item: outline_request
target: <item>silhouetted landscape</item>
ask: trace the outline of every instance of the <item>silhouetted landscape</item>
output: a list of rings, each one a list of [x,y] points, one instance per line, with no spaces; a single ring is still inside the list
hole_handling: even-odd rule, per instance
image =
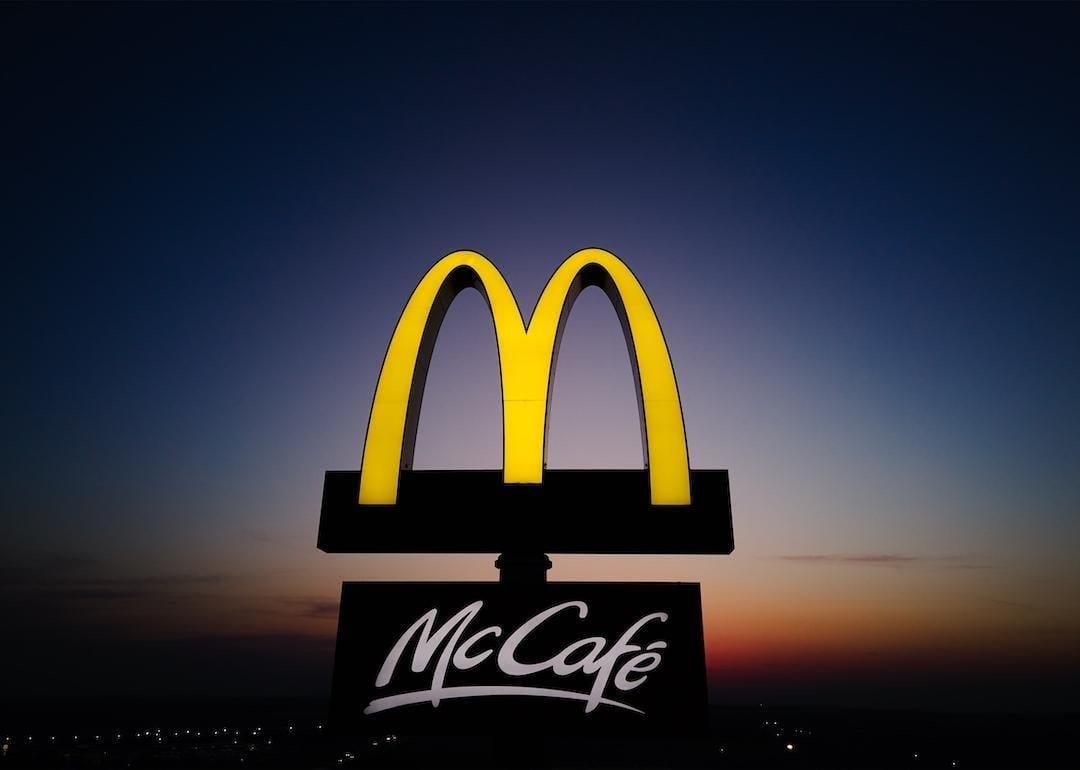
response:
[[[346,740],[326,735],[326,702],[319,699],[253,699],[109,701],[72,700],[61,703],[5,704],[0,726],[3,749],[0,768],[244,768],[431,767],[435,766],[524,767],[916,768],[1075,767],[1075,736],[1080,733],[1080,715],[977,715],[906,711],[794,708],[767,705],[712,708],[712,735],[700,741],[593,741],[515,736],[434,739],[395,735]]]

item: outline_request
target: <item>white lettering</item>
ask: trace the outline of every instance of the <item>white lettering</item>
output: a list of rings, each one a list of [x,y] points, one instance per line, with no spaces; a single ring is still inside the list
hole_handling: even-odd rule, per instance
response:
[[[495,640],[502,637],[501,626],[487,626],[461,641],[466,629],[482,611],[483,601],[475,601],[457,612],[436,629],[437,609],[427,611],[406,630],[391,649],[377,675],[375,685],[380,688],[389,685],[400,661],[410,643],[414,644],[410,668],[415,674],[427,671],[437,651],[442,648],[435,665],[429,689],[402,693],[374,699],[363,712],[370,714],[412,704],[428,702],[436,708],[442,699],[469,698],[504,695],[576,700],[585,702],[585,713],[591,713],[601,704],[643,713],[633,706],[605,697],[609,682],[623,692],[638,688],[660,665],[667,642],[655,641],[644,647],[632,641],[652,621],[666,622],[668,613],[656,612],[646,615],[627,628],[610,648],[604,637],[587,637],[571,643],[551,657],[540,662],[524,662],[518,658],[519,647],[543,624],[564,610],[575,610],[578,620],[588,617],[589,608],[584,601],[570,601],[548,608],[529,619],[505,638],[496,655],[497,670],[509,677],[527,677],[549,671],[560,678],[580,673],[594,678],[588,693],[553,688],[515,685],[467,686],[444,686],[448,670],[468,671],[495,654]],[[484,648],[482,641],[491,636],[490,646]]]

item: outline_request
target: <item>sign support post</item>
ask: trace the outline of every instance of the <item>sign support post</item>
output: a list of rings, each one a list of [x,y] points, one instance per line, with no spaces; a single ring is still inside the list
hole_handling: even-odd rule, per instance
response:
[[[552,566],[551,560],[545,553],[537,552],[505,552],[496,559],[495,565],[499,572],[499,582],[503,584],[518,585],[531,585],[547,583],[547,572]]]

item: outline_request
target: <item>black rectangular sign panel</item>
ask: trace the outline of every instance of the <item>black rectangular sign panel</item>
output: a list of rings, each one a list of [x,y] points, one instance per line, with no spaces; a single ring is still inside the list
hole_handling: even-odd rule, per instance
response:
[[[691,500],[690,505],[651,506],[648,470],[545,469],[543,484],[520,485],[504,484],[502,470],[401,470],[397,502],[393,505],[359,505],[360,472],[328,471],[325,476],[318,541],[320,550],[335,553],[502,553],[526,550],[547,553],[648,554],[730,554],[733,549],[732,517],[727,470],[690,470]],[[543,527],[522,527],[520,521],[543,520]]]
[[[698,735],[704,730],[707,704],[706,678],[699,584],[689,583],[548,583],[524,586],[495,583],[395,583],[353,582],[343,584],[330,716],[332,728],[341,735],[497,735],[508,732],[544,735],[649,736]]]

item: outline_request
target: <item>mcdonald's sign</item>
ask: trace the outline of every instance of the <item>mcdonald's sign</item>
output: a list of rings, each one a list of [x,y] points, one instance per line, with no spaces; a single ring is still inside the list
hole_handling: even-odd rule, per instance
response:
[[[526,323],[506,281],[490,260],[473,251],[456,251],[442,258],[424,275],[406,303],[387,348],[371,408],[360,471],[330,471],[326,473],[318,545],[326,552],[503,552],[528,549],[552,553],[730,553],[733,547],[727,471],[690,469],[683,413],[675,374],[659,320],[641,283],[621,259],[608,251],[592,248],[575,252],[554,271]],[[630,358],[640,416],[644,468],[640,470],[559,470],[546,467],[548,413],[559,346],[566,321],[578,294],[589,285],[603,289],[621,322]],[[503,466],[502,470],[415,470],[412,466],[418,422],[428,367],[442,321],[453,299],[466,288],[476,288],[487,302],[495,327],[502,388]]]

